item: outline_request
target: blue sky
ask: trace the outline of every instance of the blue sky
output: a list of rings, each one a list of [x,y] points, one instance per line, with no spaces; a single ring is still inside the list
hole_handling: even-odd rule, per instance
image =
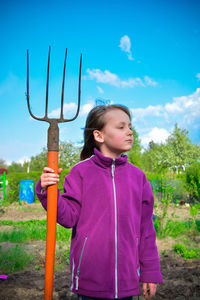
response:
[[[50,82],[49,93],[49,114],[55,117],[60,106],[62,78],[65,48],[68,48],[68,52],[65,91],[65,117],[72,116],[76,108],[78,87],[78,78],[80,53],[83,54],[81,98],[81,110],[78,119],[73,122],[60,125],[60,140],[71,141],[78,145],[83,139],[83,129],[87,114],[94,105],[97,98],[108,100],[112,103],[125,105],[129,107],[133,117],[132,122],[138,133],[143,146],[147,146],[149,141],[163,142],[172,131],[176,122],[182,128],[188,129],[192,142],[200,144],[200,21],[199,15],[200,7],[200,1],[161,1],[156,0],[128,1],[60,1],[22,1],[0,0],[0,24],[1,32],[0,63],[0,132],[1,138],[0,157],[8,163],[14,161],[21,162],[41,152],[47,143],[47,132],[48,124],[31,119],[28,112],[25,95],[26,91],[26,52],[29,48],[30,72],[30,97],[32,112],[39,117],[44,114],[48,48],[51,44]]]

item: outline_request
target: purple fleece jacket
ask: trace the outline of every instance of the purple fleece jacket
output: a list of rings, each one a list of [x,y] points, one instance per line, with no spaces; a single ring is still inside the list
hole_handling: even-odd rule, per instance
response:
[[[64,192],[61,196],[58,191],[58,203],[57,222],[67,228],[73,227],[71,242],[70,260],[71,276],[71,290],[75,293],[93,297],[106,298],[121,298],[140,294],[140,288],[139,281],[145,282],[158,283],[162,282],[159,259],[156,243],[156,237],[152,219],[154,199],[151,187],[143,172],[128,162],[126,154],[114,159],[103,156],[96,148],[94,150],[95,155],[75,165],[65,179],[64,188]],[[40,201],[46,210],[47,204],[46,192],[40,193],[41,187],[40,180],[36,187],[36,192]]]

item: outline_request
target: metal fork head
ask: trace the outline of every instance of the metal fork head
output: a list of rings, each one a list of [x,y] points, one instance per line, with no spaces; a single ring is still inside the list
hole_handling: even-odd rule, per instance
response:
[[[49,80],[49,75],[50,57],[50,53],[51,47],[49,46],[48,62],[47,69],[47,74],[46,93],[46,100],[45,113],[44,117],[36,117],[32,112],[30,107],[29,94],[29,53],[27,49],[27,93],[26,93],[28,108],[30,115],[35,119],[41,121],[45,121],[51,123],[51,122],[55,122],[59,123],[68,122],[72,121],[76,119],[79,113],[80,107],[81,86],[81,76],[82,58],[82,53],[80,59],[79,78],[78,97],[78,104],[76,113],[74,117],[70,119],[65,119],[63,115],[64,92],[65,74],[66,63],[67,55],[67,47],[66,49],[64,63],[63,77],[62,86],[61,103],[61,107],[60,118],[49,118],[48,115],[48,100]]]
[[[78,104],[76,113],[74,117],[70,119],[65,119],[63,115],[64,92],[65,74],[66,62],[67,54],[67,50],[66,48],[64,63],[63,77],[62,86],[61,101],[61,105],[60,118],[49,118],[48,115],[48,99],[49,81],[49,77],[50,55],[50,51],[51,49],[49,45],[48,63],[47,68],[47,74],[46,95],[46,100],[45,113],[44,117],[36,117],[32,112],[30,107],[29,94],[29,53],[27,49],[27,93],[26,93],[28,109],[31,116],[35,119],[39,121],[44,121],[49,122],[50,126],[48,130],[48,151],[59,151],[59,132],[58,123],[70,122],[76,119],[79,113],[80,108],[81,88],[81,77],[82,57],[82,53],[80,59],[79,77],[78,98]]]

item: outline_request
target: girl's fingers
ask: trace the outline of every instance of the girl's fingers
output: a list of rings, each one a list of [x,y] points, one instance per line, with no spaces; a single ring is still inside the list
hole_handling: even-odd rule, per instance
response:
[[[44,167],[43,172],[44,173],[54,173],[54,170],[48,167]],[[60,174],[61,173],[63,169],[61,168],[58,169],[58,174]]]
[[[46,189],[49,185],[53,185],[58,183],[59,181],[59,175],[62,171],[62,168],[59,168],[58,170],[58,174],[55,173],[53,169],[48,167],[44,167],[43,172],[41,176],[41,185],[42,189]]]
[[[54,170],[48,167],[45,167],[43,170],[43,172],[41,176],[41,185],[42,189],[46,189],[48,186],[56,184],[59,182],[59,175],[55,173],[54,174]],[[63,169],[59,169],[59,172],[63,171],[61,170]]]
[[[61,168],[58,169],[58,174],[60,174],[61,173],[63,169]]]
[[[53,169],[48,167],[44,167],[43,172],[44,173],[54,173],[54,170]]]
[[[145,298],[146,299],[150,299],[154,296],[155,296],[157,285],[158,284],[152,283],[143,283],[143,294]]]
[[[147,294],[147,283],[143,283],[143,294],[145,298],[146,300],[147,298],[146,299]]]

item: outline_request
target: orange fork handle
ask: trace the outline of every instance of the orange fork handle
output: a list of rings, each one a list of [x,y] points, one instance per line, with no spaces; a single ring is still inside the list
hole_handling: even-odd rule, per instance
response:
[[[58,186],[57,184],[55,185],[49,186],[47,190],[47,222],[46,245],[46,250],[45,273],[45,292],[44,299],[47,300],[52,300],[53,298],[53,283],[54,267],[55,255],[56,233],[57,211],[57,202]],[[56,151],[48,151],[48,167],[52,168],[55,172],[56,173],[58,174],[58,152]]]

